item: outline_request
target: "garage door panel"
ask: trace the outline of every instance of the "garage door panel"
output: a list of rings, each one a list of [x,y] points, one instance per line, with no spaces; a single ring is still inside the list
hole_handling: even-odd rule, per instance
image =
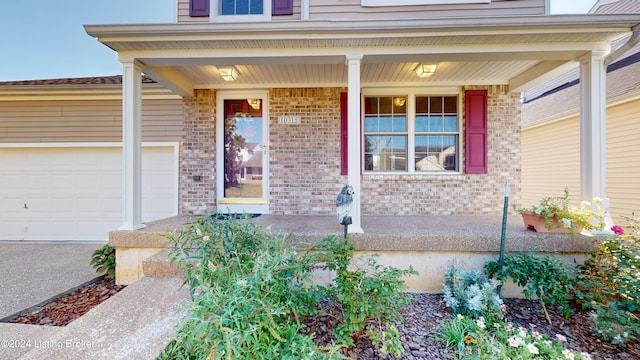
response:
[[[122,224],[122,149],[117,147],[95,148],[0,148],[0,158],[4,168],[0,175],[0,240],[107,240],[109,231],[116,229]],[[142,212],[143,222],[177,215],[177,169],[173,146],[143,148],[143,207]],[[23,208],[26,203],[29,209]]]

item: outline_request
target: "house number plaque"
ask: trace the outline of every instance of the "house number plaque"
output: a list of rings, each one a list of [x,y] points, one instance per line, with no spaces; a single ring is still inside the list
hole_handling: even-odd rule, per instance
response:
[[[278,119],[278,124],[283,124],[292,125],[301,124],[301,117],[299,116],[279,116]]]

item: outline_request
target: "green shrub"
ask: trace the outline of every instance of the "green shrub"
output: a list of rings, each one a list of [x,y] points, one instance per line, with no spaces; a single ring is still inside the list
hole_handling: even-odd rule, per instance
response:
[[[271,235],[249,221],[201,219],[180,234],[171,238],[174,252],[173,260],[185,269],[193,300],[189,308],[190,312],[169,348],[167,348],[161,358],[172,359],[297,359],[301,353],[310,359],[341,358],[337,353],[327,353],[318,349],[311,338],[300,333],[302,326],[300,318],[314,311],[314,304],[321,295],[316,288],[303,285],[303,280],[309,277],[309,264],[301,261],[294,249],[286,246],[284,238]]]
[[[575,275],[576,267],[568,264],[552,254],[538,256],[533,253],[521,253],[516,255],[508,253],[504,258],[503,270],[499,274],[497,262],[489,262],[485,264],[485,271],[490,277],[497,276],[498,280],[505,281],[507,277],[512,278],[515,283],[523,288],[523,295],[530,300],[535,297],[539,299],[546,315],[545,303],[559,306],[564,316],[568,317],[571,312],[569,298],[575,283]]]
[[[400,342],[399,332],[391,323],[402,321],[396,312],[408,304],[408,300],[404,295],[405,285],[401,277],[418,274],[411,268],[403,270],[392,267],[384,267],[377,264],[373,258],[369,258],[365,268],[354,268],[352,262],[355,248],[345,240],[332,236],[324,239],[317,247],[329,270],[335,271],[336,277],[331,285],[327,290],[330,297],[340,308],[343,314],[343,318],[334,331],[334,335],[339,343],[348,346],[352,346],[363,336],[368,336],[374,345],[380,348],[384,352],[399,355],[405,352]]]
[[[503,302],[497,292],[498,281],[493,279],[489,279],[481,272],[477,270],[465,271],[467,270],[451,266],[445,273],[445,282],[442,289],[445,302],[448,308],[450,308],[454,314],[464,315],[476,319],[482,316],[486,318],[501,314]]]
[[[313,248],[298,254],[295,249],[286,245],[286,239],[270,234],[251,222],[234,220],[218,221],[208,218],[200,220],[179,234],[171,237],[173,248],[173,261],[184,269],[193,300],[177,334],[160,358],[165,359],[342,359],[340,348],[351,346],[358,337],[367,336],[384,352],[400,354],[403,350],[397,329],[391,325],[391,320],[397,320],[396,311],[407,303],[403,293],[404,284],[400,277],[415,272],[382,267],[371,261],[367,270],[347,270],[355,251],[349,243],[330,236]],[[330,312],[320,306],[333,299],[328,306],[339,306],[343,317],[334,332],[338,345],[319,348],[311,337],[303,334],[304,319],[319,311]],[[322,266],[336,272],[337,276],[327,287],[310,285],[311,270]],[[375,320],[375,326],[370,326],[368,320]]]
[[[608,238],[597,244],[593,253],[585,262],[583,271],[579,274],[575,294],[576,298],[583,308],[590,311],[591,326],[596,335],[615,344],[624,344],[628,339],[640,337],[640,221],[630,219],[630,231],[628,235],[621,234]]]
[[[115,252],[115,248],[109,245],[105,245],[101,248],[96,250],[92,253],[92,258],[89,263],[99,274],[104,274],[110,278],[115,278],[116,267]]]

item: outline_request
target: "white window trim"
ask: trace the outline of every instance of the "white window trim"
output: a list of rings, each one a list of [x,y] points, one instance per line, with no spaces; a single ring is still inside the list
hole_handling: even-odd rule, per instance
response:
[[[365,97],[370,96],[407,96],[407,152],[407,171],[378,171],[366,170],[364,167],[365,161],[364,147],[361,152],[361,160],[363,175],[383,176],[388,175],[421,175],[436,176],[459,175],[463,174],[462,154],[465,150],[463,118],[463,94],[460,88],[456,87],[444,87],[440,88],[420,89],[413,88],[409,89],[394,89],[372,88],[362,90],[361,103],[364,104]],[[415,168],[415,98],[421,96],[457,96],[458,102],[458,127],[459,145],[456,155],[456,161],[458,165],[458,171],[416,171]],[[362,110],[361,121],[361,144],[364,144],[364,122],[365,114]]]
[[[272,7],[271,0],[263,0],[263,9],[264,13],[257,15],[218,15],[220,11],[220,0],[210,0],[210,22],[235,22],[233,23],[242,22],[250,22],[271,21],[272,16],[271,15]]]
[[[394,6],[421,5],[439,5],[462,4],[468,4],[477,3],[486,4],[491,3],[491,0],[361,0],[361,6],[366,7]]]

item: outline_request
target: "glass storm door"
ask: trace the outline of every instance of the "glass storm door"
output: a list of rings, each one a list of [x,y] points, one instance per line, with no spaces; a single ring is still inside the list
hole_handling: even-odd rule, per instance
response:
[[[252,213],[263,214],[268,213],[268,125],[266,109],[266,94],[255,94],[235,95],[219,94],[218,109],[223,109],[219,113],[217,119],[217,174],[221,174],[217,178],[217,211],[223,213]]]

